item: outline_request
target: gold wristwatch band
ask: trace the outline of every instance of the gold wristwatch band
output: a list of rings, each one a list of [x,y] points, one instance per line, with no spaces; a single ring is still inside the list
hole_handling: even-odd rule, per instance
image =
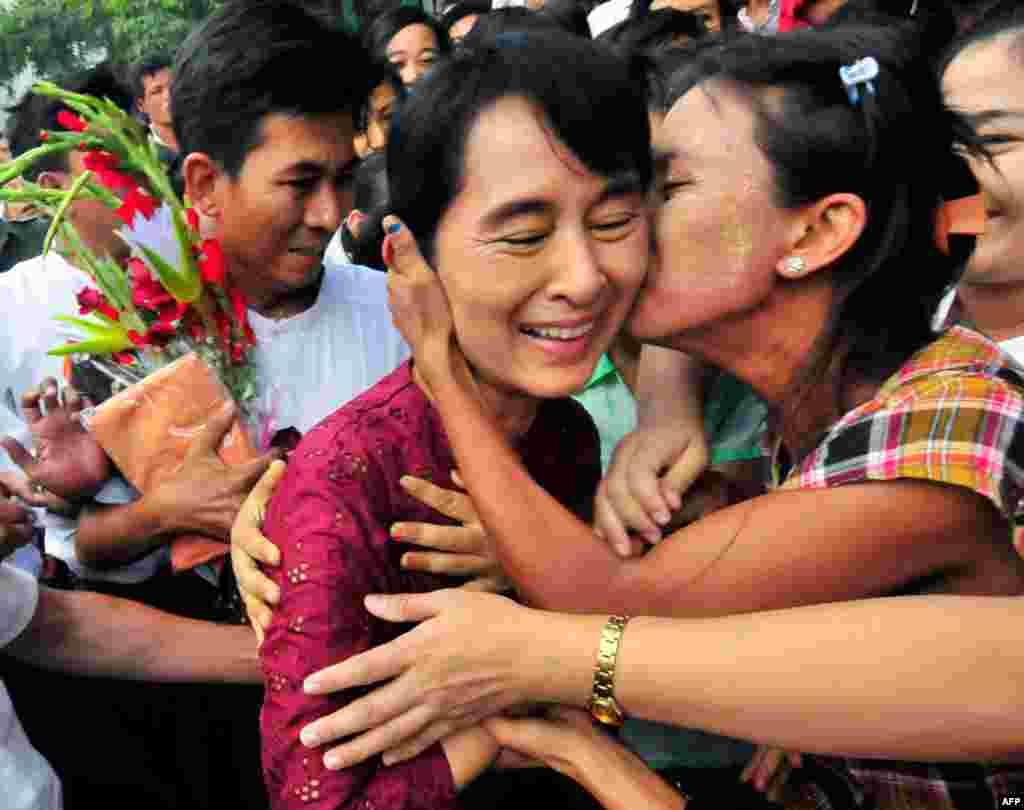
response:
[[[609,617],[602,630],[596,665],[595,666],[589,709],[594,718],[606,725],[621,726],[624,719],[623,713],[614,696],[615,667],[621,639],[629,616],[614,615]]]

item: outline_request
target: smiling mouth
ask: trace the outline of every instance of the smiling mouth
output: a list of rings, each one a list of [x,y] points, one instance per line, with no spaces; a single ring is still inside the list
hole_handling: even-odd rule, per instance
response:
[[[535,328],[523,327],[520,330],[525,334],[534,337],[551,340],[570,341],[578,339],[590,333],[594,328],[594,321],[575,327],[570,328],[562,327],[539,327]]]

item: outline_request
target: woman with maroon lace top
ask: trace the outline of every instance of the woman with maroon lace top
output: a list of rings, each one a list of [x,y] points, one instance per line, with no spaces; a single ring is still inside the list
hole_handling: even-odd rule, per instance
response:
[[[423,80],[397,119],[395,148],[389,145],[390,195],[395,210],[422,240],[450,303],[458,341],[471,367],[475,387],[535,480],[567,508],[584,517],[600,476],[597,432],[582,408],[567,397],[586,382],[628,313],[648,263],[649,234],[644,202],[652,174],[646,108],[629,66],[590,41],[531,34],[529,44],[510,34],[490,46],[464,51]],[[450,488],[454,458],[441,421],[414,366],[408,363],[309,431],[297,448],[267,510],[265,532],[281,549],[281,562],[272,575],[282,594],[260,651],[267,687],[261,719],[264,769],[272,805],[279,810],[301,807],[449,808],[458,790],[492,761],[498,746],[480,726],[450,737],[407,762],[385,768],[378,757],[341,771],[326,769],[321,754],[301,745],[300,728],[347,703],[355,694],[314,697],[303,693],[302,680],[314,671],[394,638],[402,629],[368,616],[362,601],[370,593],[428,591],[447,584],[440,576],[402,569],[403,542],[388,535],[395,521],[438,522],[441,518],[402,489],[401,477],[411,474]],[[619,149],[609,150],[601,133],[615,127]]]

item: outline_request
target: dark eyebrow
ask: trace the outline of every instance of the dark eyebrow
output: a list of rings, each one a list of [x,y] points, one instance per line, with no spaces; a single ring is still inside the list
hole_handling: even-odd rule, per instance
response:
[[[636,172],[627,171],[610,178],[597,203],[600,204],[610,199],[635,194],[644,194],[645,188]]]
[[[534,214],[543,214],[551,209],[551,205],[548,201],[538,198],[524,198],[506,202],[485,215],[481,222],[485,228],[490,229],[499,227],[509,220]],[[595,204],[599,205],[611,199],[632,194],[641,194],[645,191],[638,175],[633,172],[625,172],[610,179]]]
[[[484,227],[490,229],[499,227],[509,220],[533,214],[541,214],[550,209],[550,204],[544,200],[533,198],[525,198],[518,200],[513,200],[501,205],[487,214],[481,222]]]
[[[316,161],[301,161],[288,166],[280,172],[283,175],[322,175],[327,173],[327,166],[323,163]],[[359,157],[354,157],[339,170],[338,175],[344,175],[352,172],[359,165]]]

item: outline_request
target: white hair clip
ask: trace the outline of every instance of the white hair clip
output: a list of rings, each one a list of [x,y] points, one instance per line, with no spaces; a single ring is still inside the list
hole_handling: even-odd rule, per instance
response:
[[[846,89],[851,104],[855,105],[859,104],[861,97],[860,86],[864,85],[869,94],[874,95],[875,91],[874,81],[879,75],[879,64],[874,57],[866,57],[850,65],[840,67],[839,71],[840,77]]]

